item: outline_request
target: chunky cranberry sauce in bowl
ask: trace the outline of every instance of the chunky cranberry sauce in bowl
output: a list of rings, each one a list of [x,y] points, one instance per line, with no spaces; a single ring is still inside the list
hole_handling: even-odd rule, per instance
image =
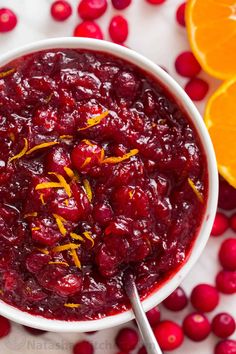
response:
[[[123,287],[123,275],[128,269],[132,271],[146,311],[165,298],[181,281],[200,255],[209,235],[216,207],[217,193],[217,172],[214,154],[210,140],[200,116],[191,101],[170,76],[150,61],[129,49],[107,42],[83,39],[62,38],[36,43],[7,54],[0,61],[0,288],[1,314],[18,322],[38,328],[56,331],[90,331],[118,325],[132,318],[130,306]]]

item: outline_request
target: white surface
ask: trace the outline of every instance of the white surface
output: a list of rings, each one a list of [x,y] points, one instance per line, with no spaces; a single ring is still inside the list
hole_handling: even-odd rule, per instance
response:
[[[188,48],[185,30],[176,24],[175,19],[176,7],[182,0],[168,0],[164,5],[155,7],[146,4],[144,0],[133,0],[133,4],[128,10],[123,12],[130,21],[130,35],[127,45],[145,55],[157,63],[166,67],[170,73],[182,86],[186,82],[175,73],[174,60],[178,53]],[[50,0],[0,0],[0,7],[10,7],[19,15],[19,23],[16,29],[8,34],[0,35],[0,54],[29,42],[49,37],[70,36],[79,20],[75,10],[73,17],[64,23],[57,23],[52,20],[49,14]],[[70,334],[57,334],[47,333],[40,337],[29,336],[19,325],[13,325],[13,331],[8,337],[0,341],[0,351],[6,354],[15,353],[34,353],[42,351],[46,353],[58,354],[62,353],[66,354],[71,352],[72,345],[78,340],[86,338],[86,335]],[[206,282],[213,283],[218,268],[217,261],[217,251],[220,244],[222,239],[211,239],[201,259],[184,282],[185,289],[189,292],[194,285],[200,282]],[[100,332],[88,337],[95,344],[96,354],[113,354],[119,351],[115,347],[113,338],[118,329],[112,329]],[[174,353],[180,354],[195,353],[209,354],[213,352],[213,345],[217,340],[213,336],[198,345],[185,339],[185,344]],[[236,315],[235,296],[221,296],[221,303],[216,312],[227,311]],[[162,310],[162,318],[173,319],[181,323],[184,313],[176,314]],[[112,10],[111,8],[99,22],[106,33]],[[207,79],[211,86],[211,93],[219,84],[203,73],[199,76]],[[204,107],[204,103],[200,103],[197,108],[202,112]],[[78,1],[71,1],[75,8]]]

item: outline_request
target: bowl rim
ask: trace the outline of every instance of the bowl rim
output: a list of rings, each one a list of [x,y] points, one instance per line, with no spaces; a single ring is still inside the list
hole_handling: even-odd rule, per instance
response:
[[[52,49],[83,49],[104,52],[125,60],[139,67],[149,73],[161,83],[174,97],[180,106],[186,111],[198,134],[206,156],[208,172],[208,198],[203,221],[189,255],[187,261],[183,263],[176,273],[169,280],[165,282],[142,301],[143,309],[147,311],[161,302],[178,286],[189,272],[200,256],[208,240],[216,212],[218,196],[218,174],[216,160],[213,146],[206,127],[200,114],[194,104],[188,96],[175,80],[160,67],[144,56],[126,47],[106,41],[84,38],[63,37],[59,38],[52,38],[31,43],[8,52],[0,57],[0,68],[15,59],[27,54],[43,50]],[[77,321],[69,321],[49,319],[22,311],[0,300],[0,314],[13,321],[31,327],[53,332],[89,332],[114,327],[120,325],[135,318],[131,309],[123,312],[95,320]]]

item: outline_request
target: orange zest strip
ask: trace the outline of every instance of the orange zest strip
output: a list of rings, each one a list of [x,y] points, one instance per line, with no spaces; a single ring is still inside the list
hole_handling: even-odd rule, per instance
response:
[[[13,142],[15,141],[15,134],[12,132],[10,132],[9,135],[10,140]]]
[[[0,289],[0,295],[3,295],[3,291],[4,290]]]
[[[88,198],[91,203],[93,196],[91,186],[88,180],[86,179],[85,178],[83,182],[84,188],[85,190]]]
[[[97,125],[101,123],[100,122],[110,113],[107,109],[107,111],[105,111],[99,115],[96,116],[88,119],[87,122],[87,126],[82,128],[77,129],[80,131],[85,130],[92,127]]]
[[[63,176],[57,173],[51,172],[47,173],[50,175],[55,175],[55,177],[59,180],[60,184],[60,186],[64,188],[66,193],[67,193],[68,197],[70,198],[72,194],[71,191],[70,185],[68,184]]]
[[[56,221],[58,228],[60,232],[63,236],[66,236],[67,231],[65,227],[64,226],[63,222],[66,223],[66,220],[62,217],[60,215],[54,214],[53,215]]]
[[[33,213],[28,213],[24,215],[24,218],[33,217],[35,217],[39,214],[36,212],[31,212]]]
[[[41,201],[44,206],[46,204],[44,200],[44,195],[42,192],[39,197],[39,198]]]
[[[26,154],[28,155],[36,151],[37,150],[45,148],[56,145],[57,144],[59,144],[59,142],[45,142],[47,143],[43,143],[35,146],[29,150],[28,150]]]
[[[80,304],[70,303],[65,303],[64,306],[68,308],[77,308],[81,306]]]
[[[18,159],[22,157],[27,153],[28,147],[28,141],[25,137],[24,139],[24,147],[18,154],[14,156],[9,159],[9,162],[11,162],[16,159]]]
[[[30,231],[36,231],[40,230],[40,227],[34,227],[30,229],[32,230]]]
[[[102,163],[107,163],[112,164],[121,162],[130,158],[131,157],[136,155],[137,153],[138,155],[139,150],[137,149],[132,149],[134,150],[130,150],[130,152],[123,155],[124,156],[118,157],[109,157],[103,160]]]
[[[52,261],[48,262],[48,264],[63,265],[67,266],[68,268],[69,266],[70,265],[66,262],[60,261]]]
[[[188,182],[193,191],[201,203],[205,202],[204,201],[204,199],[202,193],[198,190],[193,181],[189,178],[188,177]]]
[[[73,171],[73,170],[68,167],[64,167],[64,170],[68,176],[69,177],[72,179],[76,178],[75,177],[75,175]]]
[[[70,235],[71,238],[77,240],[84,242],[84,238],[81,236],[75,233],[71,232]]]
[[[4,78],[10,75],[16,71],[16,69],[14,68],[9,70],[8,70],[4,72],[0,72],[0,79]]]
[[[61,183],[53,182],[42,182],[44,183],[39,183],[35,188],[35,190],[47,189],[52,188],[62,188],[62,187]]]
[[[102,147],[100,159],[100,163],[102,163],[105,157],[105,152],[103,148]]]
[[[73,136],[71,135],[62,135],[58,137],[63,140],[64,139],[73,139]]]
[[[48,255],[49,253],[49,251],[45,249],[38,248],[36,249],[44,254]]]
[[[91,157],[87,157],[81,166],[81,168],[83,168],[89,164],[91,160]]]
[[[48,103],[49,103],[54,95],[54,93],[51,93],[48,97],[47,96],[45,100],[47,104]]]
[[[75,264],[77,268],[81,269],[81,263],[79,259],[75,249],[72,249],[71,252],[72,257]]]
[[[65,199],[67,200],[64,200],[64,203],[67,207],[69,204],[69,199]]]
[[[71,250],[76,249],[80,247],[80,245],[72,243],[68,243],[68,244],[57,246],[52,249],[52,250],[54,253],[58,253],[66,250]]]
[[[87,239],[91,241],[92,245],[93,248],[94,245],[94,241],[92,237],[91,236],[91,232],[87,231],[86,231],[84,232],[83,233],[83,234]]]
[[[129,198],[132,199],[134,194],[134,191],[129,191]]]
[[[95,145],[91,143],[90,140],[86,139],[85,139],[81,141],[90,146],[94,146]]]

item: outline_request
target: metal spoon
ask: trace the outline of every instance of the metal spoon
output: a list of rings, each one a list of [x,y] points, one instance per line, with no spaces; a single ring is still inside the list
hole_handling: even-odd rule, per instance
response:
[[[130,300],[135,317],[145,346],[148,354],[163,354],[162,350],[157,342],[151,327],[148,321],[145,313],[141,304],[134,278],[133,274],[131,272],[127,271],[124,276],[123,279],[124,284],[126,293]]]

